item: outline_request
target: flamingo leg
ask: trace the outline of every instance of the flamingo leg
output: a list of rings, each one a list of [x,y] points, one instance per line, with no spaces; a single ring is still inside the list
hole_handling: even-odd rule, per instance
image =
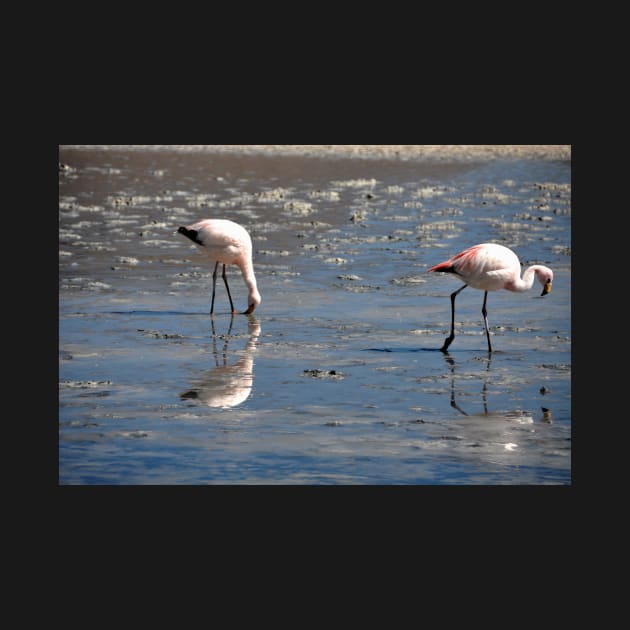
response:
[[[230,303],[231,309],[231,313],[234,314],[236,313],[231,296],[227,280],[226,273],[226,266],[227,265],[223,264],[222,277],[224,281]]]
[[[217,271],[219,263],[218,260],[215,265],[214,271],[212,277],[213,278],[212,291],[211,306],[210,315],[213,315],[215,297],[216,285]]]
[[[484,299],[482,309],[482,313],[484,321],[484,325],[487,338],[488,346],[488,352],[491,354],[492,350],[489,333],[487,318],[486,302],[488,293],[486,290],[484,293]]]
[[[455,336],[454,331],[455,309],[455,299],[458,293],[459,293],[469,285],[465,284],[459,289],[452,293],[450,297],[451,303],[451,312],[452,310],[451,319],[451,329],[449,337],[445,341],[441,349],[439,349],[443,352],[447,352],[448,348],[454,339]]]

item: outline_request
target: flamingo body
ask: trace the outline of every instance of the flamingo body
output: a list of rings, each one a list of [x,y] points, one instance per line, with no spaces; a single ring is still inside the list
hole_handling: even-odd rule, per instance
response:
[[[489,352],[492,350],[487,323],[487,316],[486,305],[488,291],[504,289],[515,292],[522,292],[528,290],[533,286],[536,277],[543,286],[542,297],[550,292],[553,280],[553,273],[551,269],[542,265],[533,265],[527,268],[521,277],[521,266],[517,255],[507,247],[492,242],[475,245],[428,269],[429,273],[437,271],[451,273],[463,280],[465,284],[451,295],[452,314],[450,335],[441,349],[444,353],[454,338],[454,310],[455,298],[458,293],[468,286],[485,291],[482,311]]]
[[[250,314],[261,302],[261,297],[258,290],[252,262],[252,243],[250,235],[241,225],[226,219],[205,219],[189,226],[182,226],[178,228],[178,232],[184,235],[199,247],[202,252],[215,262],[213,277],[213,287],[211,309],[213,315],[217,271],[219,263],[223,265],[223,277],[233,313],[236,313],[232,301],[226,275],[226,265],[235,265],[240,269],[248,289],[248,307],[244,314]]]

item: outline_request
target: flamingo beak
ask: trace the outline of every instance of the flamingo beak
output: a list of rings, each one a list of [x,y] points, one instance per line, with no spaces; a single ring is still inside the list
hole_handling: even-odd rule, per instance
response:
[[[551,291],[552,283],[549,281],[547,281],[544,285],[541,295],[542,296],[546,295],[547,294]]]
[[[252,314],[255,308],[255,304],[252,304],[248,306],[247,310],[242,313],[243,314],[248,314],[246,315]]]

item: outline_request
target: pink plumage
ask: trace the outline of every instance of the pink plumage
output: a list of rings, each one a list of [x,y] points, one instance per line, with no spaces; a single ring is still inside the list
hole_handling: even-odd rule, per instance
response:
[[[223,265],[222,275],[227,291],[232,313],[236,313],[231,297],[226,275],[226,265],[234,265],[240,268],[245,283],[248,288],[248,307],[243,314],[250,314],[261,302],[261,297],[258,290],[252,262],[252,242],[249,233],[240,225],[232,221],[224,219],[205,219],[189,226],[180,226],[178,232],[190,239],[196,245],[215,263],[213,278],[212,300],[210,314],[213,315],[217,273],[219,262]]]
[[[521,266],[517,255],[507,247],[492,243],[483,243],[468,248],[456,254],[447,260],[437,264],[427,270],[431,272],[439,271],[453,274],[463,280],[465,284],[451,295],[452,314],[450,335],[445,341],[441,349],[444,353],[454,338],[454,307],[456,295],[467,286],[485,291],[482,311],[489,352],[492,351],[487,322],[486,302],[488,291],[503,289],[516,292],[522,292],[532,288],[535,276],[543,286],[542,296],[550,292],[553,280],[553,273],[551,269],[542,265],[533,265],[527,268],[521,277]]]

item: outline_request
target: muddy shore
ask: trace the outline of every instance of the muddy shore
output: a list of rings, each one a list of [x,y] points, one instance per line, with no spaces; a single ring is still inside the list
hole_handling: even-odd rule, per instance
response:
[[[226,153],[245,155],[274,155],[337,158],[406,160],[419,161],[429,160],[446,161],[475,161],[527,159],[548,160],[571,160],[571,145],[565,145],[64,145],[68,148],[113,149],[144,151],[164,151]]]

